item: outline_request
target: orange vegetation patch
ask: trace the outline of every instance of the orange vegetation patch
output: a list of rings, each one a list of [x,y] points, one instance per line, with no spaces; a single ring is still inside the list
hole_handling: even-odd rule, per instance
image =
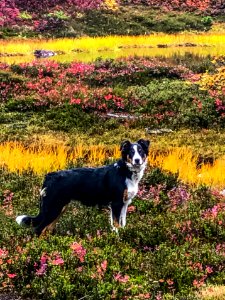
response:
[[[198,294],[199,299],[206,300],[220,300],[225,299],[225,286],[217,285],[219,286],[209,286],[202,289]]]
[[[116,160],[120,158],[120,150],[118,145],[107,146],[102,144],[88,146],[81,143],[72,147],[68,146],[64,143],[54,144],[43,144],[39,142],[32,143],[28,146],[18,142],[7,142],[0,144],[0,168],[8,170],[10,172],[17,172],[20,174],[30,171],[38,175],[57,170],[64,169],[71,166],[99,166],[111,161]],[[151,167],[158,167],[164,171],[168,171],[174,174],[178,174],[178,178],[182,181],[191,185],[199,186],[203,184],[211,187],[224,189],[225,185],[225,156],[215,160],[212,164],[203,164],[197,167],[198,158],[189,147],[173,147],[161,153],[155,149],[151,149],[148,161]]]

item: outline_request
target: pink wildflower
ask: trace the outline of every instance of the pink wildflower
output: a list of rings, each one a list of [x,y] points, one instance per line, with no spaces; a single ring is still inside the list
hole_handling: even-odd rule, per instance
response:
[[[13,279],[14,278],[18,275],[14,274],[12,274],[8,273],[7,275],[8,277]]]
[[[106,101],[111,100],[113,98],[112,94],[107,94],[109,95],[105,95],[104,98]]]
[[[78,104],[78,106],[81,102],[81,99],[79,98],[73,98],[70,100],[70,104]]]
[[[129,206],[127,210],[127,212],[131,213],[136,211],[136,207],[134,206]]]
[[[36,270],[36,275],[41,276],[45,274],[47,270],[47,259],[48,259],[46,255],[44,254],[43,254],[40,259],[40,268]]]
[[[101,267],[104,272],[106,271],[107,267],[107,260],[105,260],[101,263]]]
[[[4,258],[8,256],[8,251],[0,248],[0,257],[4,257]]]
[[[64,264],[64,260],[62,258],[58,258],[54,260],[53,259],[51,263],[54,265],[63,265]]]
[[[206,268],[206,272],[209,274],[213,272],[213,268],[208,266]]]
[[[127,275],[123,276],[119,273],[117,273],[117,274],[113,276],[116,282],[117,281],[122,283],[126,283],[129,279],[130,277]]]
[[[86,250],[85,247],[84,249],[82,245],[76,242],[74,242],[70,247],[73,251],[73,252],[80,260],[80,262],[84,262],[84,258],[86,254]]]
[[[170,279],[169,279],[166,281],[169,286],[174,284],[174,282]]]

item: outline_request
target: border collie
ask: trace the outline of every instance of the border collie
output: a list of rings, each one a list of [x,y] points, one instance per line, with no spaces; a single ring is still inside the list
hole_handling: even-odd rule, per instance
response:
[[[150,142],[141,138],[138,142],[132,143],[127,140],[121,143],[121,159],[113,164],[96,168],[77,168],[49,173],[46,176],[40,194],[40,211],[38,215],[34,217],[25,215],[18,216],[16,220],[19,225],[32,226],[35,232],[38,236],[48,231],[52,231],[57,221],[67,205],[72,200],[76,200],[87,206],[110,206],[110,216],[112,229],[117,232],[119,227],[125,227],[126,223],[126,215],[128,206],[136,195],[138,191],[138,186],[139,182],[143,176],[145,168],[146,168]]]

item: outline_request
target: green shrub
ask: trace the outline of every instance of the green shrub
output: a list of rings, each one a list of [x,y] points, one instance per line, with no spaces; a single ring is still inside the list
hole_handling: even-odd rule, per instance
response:
[[[22,11],[21,13],[20,11],[19,18],[20,18],[24,20],[31,20],[32,19],[32,15],[30,14],[26,11]]]
[[[208,27],[208,26],[212,26],[213,20],[211,16],[206,16],[202,18],[201,21],[204,25]]]
[[[215,71],[215,66],[212,62],[212,57],[209,55],[203,58],[201,55],[189,53],[188,52],[183,55],[178,54],[174,54],[171,58],[159,57],[160,60],[169,62],[175,65],[180,65],[184,66],[189,69],[195,73],[199,74],[200,73],[211,72]]]
[[[99,134],[107,130],[111,130],[116,128],[120,125],[117,120],[109,120],[107,121],[97,115],[92,113],[88,113],[84,112],[81,108],[69,105],[64,105],[64,106],[47,110],[43,117],[46,123],[46,127],[52,130],[56,130],[71,131],[78,129],[80,129],[93,134],[95,133]],[[89,125],[92,124],[92,126]]]

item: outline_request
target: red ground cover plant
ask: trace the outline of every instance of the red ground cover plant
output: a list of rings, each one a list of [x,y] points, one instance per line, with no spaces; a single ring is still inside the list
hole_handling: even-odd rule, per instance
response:
[[[15,3],[18,8],[18,9],[33,12],[37,12],[39,13],[40,11],[45,12],[51,11],[53,9],[60,9],[72,7],[76,8],[78,10],[86,10],[91,9],[98,8],[103,1],[104,0],[48,0],[44,1],[30,0],[15,0]]]
[[[162,62],[158,62],[154,60],[150,60],[143,58],[135,59],[129,58],[127,59],[121,59],[114,61],[105,61],[90,64],[79,62],[72,62],[71,64],[65,65],[52,61],[45,61],[41,62],[37,61],[30,63],[23,63],[18,65],[8,66],[4,64],[0,65],[0,69],[10,75],[6,79],[0,83],[0,91],[3,102],[12,99],[20,101],[25,101],[28,99],[32,99],[35,106],[59,106],[65,103],[78,106],[87,111],[94,110],[105,112],[112,110],[125,111],[133,110],[141,105],[138,99],[130,98],[124,91],[123,95],[114,91],[111,83],[122,81],[130,84],[139,82],[139,80],[148,80],[152,76],[166,76],[178,78],[185,77],[189,70],[181,66],[175,67]]]
[[[6,26],[15,24],[18,19],[19,14],[19,10],[17,6],[16,5],[14,0],[1,0],[0,3],[0,26]]]
[[[126,2],[136,4],[142,4],[147,5],[152,7],[163,8],[167,10],[186,10],[190,11],[197,10],[204,11],[209,8],[210,8],[211,4],[212,1],[208,0],[195,0],[197,1],[191,0],[174,0],[170,1],[166,0],[167,1],[159,0],[127,0],[123,1]]]

